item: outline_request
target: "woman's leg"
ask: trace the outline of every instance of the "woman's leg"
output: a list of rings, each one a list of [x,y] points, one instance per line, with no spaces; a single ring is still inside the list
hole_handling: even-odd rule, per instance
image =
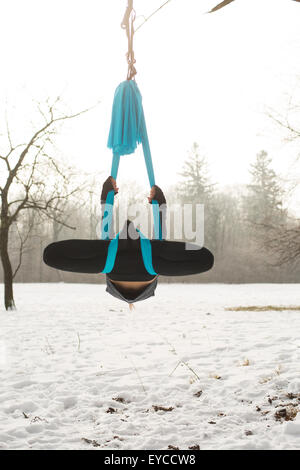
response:
[[[104,268],[109,241],[103,240],[87,240],[71,239],[52,243],[45,248],[43,255],[44,262],[51,267],[66,271],[84,273],[100,273]]]
[[[213,267],[214,261],[214,256],[207,248],[194,245],[194,249],[186,249],[186,242],[172,241],[165,241],[151,240],[152,250],[152,255],[154,263],[154,269],[160,274],[168,276],[181,276],[201,273],[209,270]],[[192,248],[194,244],[190,244],[190,248]]]

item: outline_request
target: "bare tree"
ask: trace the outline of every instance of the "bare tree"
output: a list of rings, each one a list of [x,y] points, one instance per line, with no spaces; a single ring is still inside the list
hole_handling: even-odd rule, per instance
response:
[[[267,116],[278,126],[284,131],[285,135],[285,141],[288,142],[298,141],[300,138],[300,103],[295,103],[295,99],[291,96],[288,101],[285,113],[280,113],[275,110],[270,108],[266,112]]]
[[[267,249],[273,253],[276,257],[275,264],[279,266],[286,264],[290,265],[299,263],[300,257],[300,220],[290,216],[286,220],[286,224],[282,224],[278,226],[270,225],[266,227],[269,232],[269,236],[265,244]],[[300,106],[291,95],[288,101],[287,107],[285,113],[280,113],[272,109],[267,109],[267,115],[277,126],[283,130],[285,135],[284,142],[298,142],[300,138]],[[299,179],[293,169],[293,175],[289,176],[287,180],[290,186],[289,194],[293,192],[299,187]],[[299,163],[299,155],[293,165],[293,168]]]
[[[285,264],[292,265],[298,265],[300,258],[300,221],[291,220],[288,226],[283,227],[269,226],[268,228],[270,232],[269,240],[266,243],[266,249],[273,252],[275,256],[274,265],[281,266]]]
[[[20,249],[19,260],[15,269],[13,271],[9,250],[10,230],[13,224],[16,224],[22,212],[29,209],[38,212],[40,217],[45,217],[59,224],[72,228],[63,218],[63,202],[78,191],[78,187],[70,188],[70,172],[65,172],[61,165],[51,154],[54,136],[59,132],[59,126],[67,120],[80,116],[88,110],[84,110],[77,113],[69,114],[59,111],[60,98],[58,97],[51,105],[48,100],[44,109],[38,104],[39,114],[42,122],[25,143],[15,144],[7,121],[7,141],[6,150],[0,152],[0,163],[5,167],[1,169],[0,190],[1,211],[0,216],[0,254],[4,276],[4,303],[6,310],[16,309],[13,294],[13,280],[21,265],[24,246],[33,225],[28,223],[26,235],[20,236]]]

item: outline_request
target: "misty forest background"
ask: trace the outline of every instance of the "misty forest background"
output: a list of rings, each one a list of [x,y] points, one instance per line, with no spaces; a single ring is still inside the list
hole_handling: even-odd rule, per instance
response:
[[[215,266],[209,273],[179,278],[162,277],[161,282],[214,282],[235,283],[268,282],[299,282],[300,263],[297,263],[297,252],[300,246],[299,223],[295,213],[288,207],[297,188],[293,181],[288,181],[273,170],[272,157],[264,150],[253,156],[253,161],[249,169],[249,184],[220,187],[210,174],[209,157],[202,154],[198,143],[193,143],[187,155],[183,155],[183,166],[177,183],[165,191],[168,204],[205,203],[205,245],[215,254]],[[47,152],[47,163],[39,174],[37,186],[45,188],[55,185],[55,197],[52,202],[49,196],[45,207],[32,206],[18,213],[10,227],[9,252],[13,268],[17,266],[14,282],[66,282],[103,283],[104,276],[64,272],[49,268],[43,262],[42,255],[44,247],[51,242],[71,238],[83,238],[94,239],[98,238],[99,222],[101,216],[100,197],[103,182],[107,176],[103,174],[85,175],[80,171],[51,156]],[[133,181],[121,185],[118,197],[127,197],[131,203],[142,201],[149,210],[146,198],[146,190]],[[24,198],[24,189],[15,190],[15,200]],[[23,176],[27,178],[32,162],[24,170]],[[3,282],[3,274],[0,270],[0,281]],[[298,135],[292,132],[293,139]],[[168,236],[172,240],[172,232]]]
[[[75,282],[104,283],[104,276],[64,272],[50,268],[43,263],[43,250],[50,242],[73,238],[99,239],[99,224],[101,217],[100,197],[103,183],[108,175],[100,172],[89,175],[71,164],[72,155],[64,155],[61,145],[66,123],[92,110],[88,109],[71,113],[68,107],[60,96],[53,100],[49,98],[35,103],[34,110],[21,111],[18,105],[13,107],[6,102],[0,117],[0,282],[4,282],[5,309],[14,309],[13,282]],[[210,156],[202,151],[200,142],[190,142],[190,150],[182,155],[182,168],[176,184],[170,186],[167,177],[158,183],[165,193],[169,207],[169,216],[174,218],[172,207],[189,203],[193,205],[203,203],[205,208],[204,243],[215,255],[215,267],[207,273],[179,278],[162,277],[161,282],[285,283],[299,282],[300,268],[300,228],[299,215],[300,187],[298,142],[300,138],[300,105],[298,80],[296,89],[290,90],[286,112],[275,110],[264,111],[273,125],[274,139],[278,141],[278,133],[282,135],[282,144],[286,139],[286,160],[280,164],[280,170],[275,171],[278,156],[267,149],[261,149],[253,158],[249,170],[248,184],[222,185],[215,179],[210,167]],[[127,200],[129,204],[143,203],[149,214],[151,208],[147,201],[147,189],[132,181],[118,181],[120,189],[116,204],[122,198]],[[211,12],[222,9],[234,1],[226,0],[212,8]],[[230,158],[231,172],[235,172],[234,164]],[[243,161],[243,147],[239,158]],[[291,141],[293,146],[292,152],[288,145]],[[167,237],[173,239],[172,230]],[[213,138],[218,139],[218,130]]]

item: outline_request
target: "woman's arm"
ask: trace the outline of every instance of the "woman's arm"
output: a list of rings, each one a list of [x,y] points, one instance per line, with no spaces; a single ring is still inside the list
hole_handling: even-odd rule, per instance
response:
[[[119,189],[117,186],[116,180],[110,176],[104,181],[101,194],[101,204],[105,203],[109,191],[114,190],[115,195],[118,193]]]
[[[106,217],[107,219],[107,213],[105,213],[105,206],[107,198],[108,195],[110,191],[114,191],[115,196],[118,193],[119,189],[116,184],[116,180],[110,176],[104,181],[101,194],[101,222],[102,220],[101,229],[101,233],[103,233],[103,224],[107,222]],[[111,227],[107,228],[107,232],[109,232],[109,237],[110,239],[114,238],[114,228],[113,219],[111,216],[110,221],[110,226]],[[112,207],[109,209],[112,210]]]
[[[154,199],[158,202],[159,206],[160,223],[162,236],[162,240],[166,238],[166,224],[167,210],[166,199],[163,192],[159,186],[155,185],[151,188],[150,194],[148,198],[149,203],[152,204]]]

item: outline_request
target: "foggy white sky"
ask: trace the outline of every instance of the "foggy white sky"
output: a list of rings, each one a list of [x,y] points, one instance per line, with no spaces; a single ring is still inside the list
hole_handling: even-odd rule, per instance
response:
[[[300,4],[286,0],[239,0],[214,14],[205,14],[218,0],[173,0],[137,32],[134,45],[138,74],[136,79],[143,96],[146,119],[158,184],[165,187],[176,181],[183,162],[193,142],[197,141],[209,160],[213,180],[224,184],[247,182],[249,164],[261,148],[268,150],[275,160],[276,169],[286,172],[290,162],[297,153],[297,148],[283,144],[282,135],[269,121],[264,112],[266,105],[284,111],[288,96],[297,92],[296,75],[300,73]],[[1,56],[0,93],[1,102],[16,105],[19,114],[18,123],[10,122],[12,127],[31,116],[28,97],[41,100],[62,93],[70,109],[75,111],[101,101],[96,109],[66,127],[58,143],[64,155],[86,170],[110,172],[111,154],[106,147],[114,88],[126,78],[127,66],[125,58],[127,43],[125,32],[119,27],[127,4],[126,0],[42,0],[11,0],[1,2],[1,21],[0,34]],[[119,176],[139,179],[142,184],[147,184],[146,172],[139,152],[134,156],[123,157]],[[135,0],[136,14],[148,16],[164,0]]]

